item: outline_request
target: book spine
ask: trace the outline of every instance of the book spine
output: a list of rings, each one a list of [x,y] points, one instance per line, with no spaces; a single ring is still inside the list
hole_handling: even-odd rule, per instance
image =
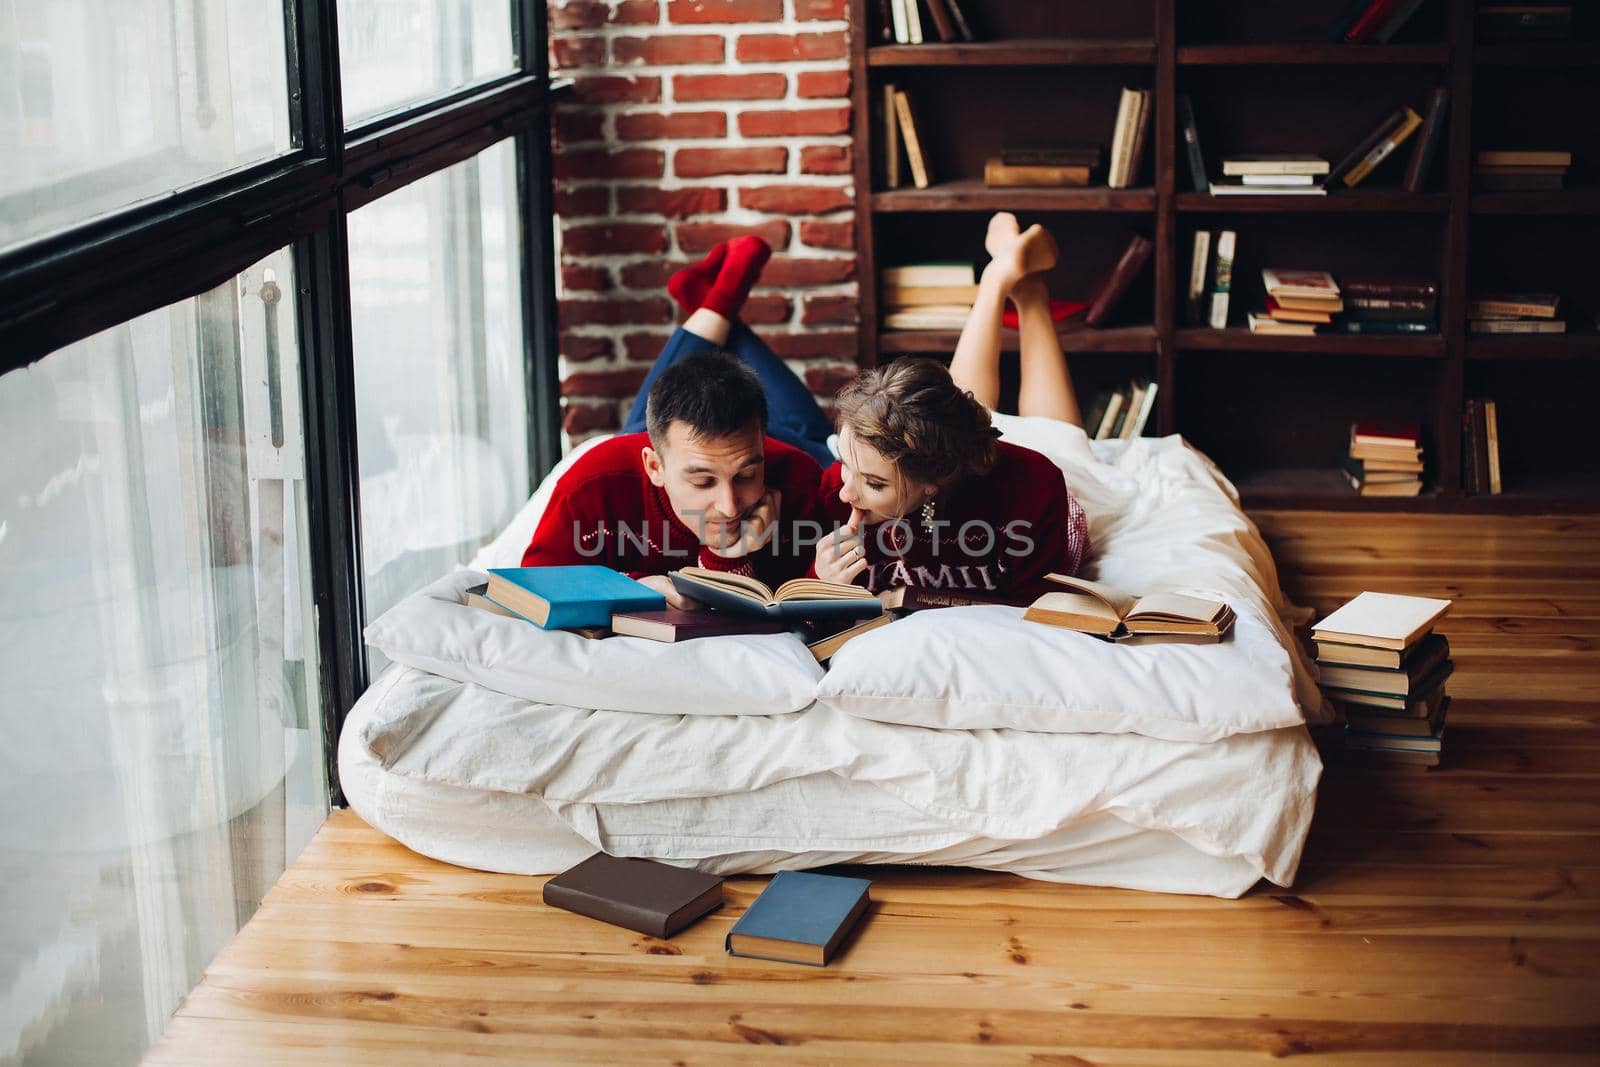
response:
[[[1376,42],[1385,44],[1389,43],[1393,36],[1416,12],[1421,6],[1424,0],[1401,0],[1379,29],[1373,34],[1373,38]]]
[[[1090,172],[1089,167],[1073,165],[1069,166],[1008,164],[999,160],[991,159],[985,163],[984,179],[985,185],[991,187],[1083,187],[1089,184]]]
[[[556,886],[546,883],[542,896],[546,904],[652,936],[665,938],[668,917],[631,905],[586,894],[565,886]]]
[[[931,180],[927,160],[924,154],[917,131],[909,96],[905,91],[897,90],[894,97],[908,160],[911,167],[914,185],[919,189],[928,189]]]
[[[1460,421],[1460,488],[1464,494],[1471,495],[1477,492],[1472,474],[1473,438],[1473,408],[1474,402],[1470,399],[1464,400]]]
[[[943,0],[925,0],[941,42],[949,43],[959,40],[960,36],[948,10]]]
[[[1214,276],[1210,307],[1209,326],[1214,329],[1223,329],[1227,327],[1232,276],[1236,244],[1236,231],[1226,230],[1218,236]]]
[[[1401,0],[1376,0],[1345,34],[1345,42],[1354,44],[1363,43],[1372,36],[1383,22],[1394,10]]]
[[[1560,334],[1566,332],[1566,322],[1562,320],[1517,320],[1492,318],[1469,320],[1470,332],[1484,334]]]
[[[1350,152],[1331,168],[1324,180],[1324,185],[1328,188],[1333,188],[1336,179],[1342,179],[1350,170],[1364,159],[1370,151],[1404,123],[1405,111],[1397,110],[1389,115],[1353,148]]]
[[[1502,483],[1497,412],[1496,402],[1492,399],[1483,401],[1488,463],[1488,492],[1496,496],[1502,492]]]
[[[1333,43],[1341,43],[1345,42],[1345,36],[1358,20],[1376,0],[1354,0],[1343,12],[1330,31],[1329,38]]]
[[[961,5],[962,0],[947,0],[951,16],[955,22],[963,41],[972,42],[977,40],[972,27]]]
[[[898,90],[892,82],[884,85],[884,119],[885,127],[884,148],[885,186],[890,189],[900,188],[902,184],[901,162],[902,154],[899,131],[899,120],[895,100]]]
[[[1355,319],[1342,321],[1338,328],[1343,332],[1355,334],[1411,334],[1428,333],[1434,331],[1434,323],[1428,322],[1385,320],[1365,320]]]
[[[1105,283],[1085,313],[1084,321],[1087,326],[1098,327],[1105,322],[1116,305],[1126,292],[1150,256],[1153,246],[1152,242],[1141,235],[1135,235]]]
[[[1345,294],[1348,298],[1345,302],[1350,309],[1367,311],[1384,310],[1433,313],[1435,306],[1435,300],[1411,297],[1382,297],[1350,296],[1347,288]]]
[[[1124,186],[1132,186],[1137,182],[1142,171],[1146,144],[1153,110],[1152,93],[1147,90],[1140,90],[1137,117],[1134,127],[1128,167],[1124,177]]]
[[[1344,176],[1344,182],[1347,187],[1354,187],[1362,181],[1414,133],[1421,123],[1420,117],[1409,108],[1405,108],[1402,124],[1392,133],[1369,151],[1367,155]]]
[[[1187,94],[1178,96],[1178,108],[1192,186],[1195,192],[1206,194],[1209,190],[1209,183],[1199,138],[1195,114],[1191,98]]]
[[[1510,300],[1479,299],[1469,302],[1469,317],[1491,318],[1496,317],[1532,317],[1549,318],[1554,316],[1558,303],[1525,302]]]
[[[1474,401],[1473,423],[1474,443],[1474,463],[1475,493],[1488,493],[1488,454],[1486,420],[1486,412],[1482,399]]]
[[[892,0],[876,0],[879,28],[879,40],[883,43],[892,43],[896,40],[892,7]]]
[[[1209,230],[1197,230],[1194,236],[1190,274],[1186,294],[1187,320],[1192,325],[1200,325],[1203,320],[1202,298],[1206,290],[1206,277],[1209,261],[1211,234]]]
[[[896,43],[903,44],[910,44],[910,37],[905,8],[906,0],[889,0],[893,29],[893,37]]]
[[[925,44],[925,38],[920,9],[918,0],[903,0],[905,6],[909,35],[909,44]]]
[[[1447,110],[1448,90],[1437,87],[1431,94],[1422,130],[1409,162],[1403,184],[1406,192],[1419,193],[1424,190],[1438,144],[1442,138],[1445,114]]]

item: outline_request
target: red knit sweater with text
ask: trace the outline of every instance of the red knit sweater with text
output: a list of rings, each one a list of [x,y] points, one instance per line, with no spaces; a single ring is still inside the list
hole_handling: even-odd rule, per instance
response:
[[[805,574],[814,557],[815,530],[827,521],[818,504],[817,487],[821,472],[816,462],[803,452],[768,436],[764,443],[766,485],[782,493],[778,530],[766,548],[741,559],[722,558],[701,545],[695,532],[676,517],[664,490],[652,484],[644,469],[640,451],[650,442],[647,433],[616,436],[585,453],[557,482],[549,504],[522,559],[522,566],[593,564],[607,566],[636,578],[694,565],[752,575],[771,585]]]
[[[901,586],[1024,604],[1058,587],[1042,579],[1049,572],[1075,574],[1091,553],[1087,514],[1068,490],[1061,470],[1039,452],[999,441],[999,458],[988,474],[967,479],[935,498],[932,534],[924,530],[919,509],[899,521],[870,525],[862,530],[869,565],[860,578],[873,593]],[[841,467],[836,463],[823,473],[820,491],[825,509],[837,525],[848,520],[851,508],[838,498],[842,485]]]

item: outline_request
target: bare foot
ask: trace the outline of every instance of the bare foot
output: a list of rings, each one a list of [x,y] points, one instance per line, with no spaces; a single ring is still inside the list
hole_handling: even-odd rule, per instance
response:
[[[1027,276],[1050,269],[1057,262],[1058,248],[1052,236],[1036,223],[1008,242],[997,242],[993,258],[983,272],[985,279],[992,278],[1002,291],[1008,293]],[[995,228],[992,222],[990,233],[994,235]]]
[[[1020,236],[1021,230],[1016,216],[1008,212],[998,212],[989,220],[985,241],[985,248],[991,257],[998,257]]]

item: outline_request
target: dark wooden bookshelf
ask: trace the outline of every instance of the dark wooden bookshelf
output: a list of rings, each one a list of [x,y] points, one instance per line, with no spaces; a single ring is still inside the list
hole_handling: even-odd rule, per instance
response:
[[[874,0],[850,0],[861,323],[861,365],[913,354],[949,359],[956,331],[879,331],[878,267],[923,259],[982,259],[982,232],[990,212],[1007,209],[1053,230],[1065,253],[1048,280],[1053,297],[1085,299],[1135,232],[1155,241],[1153,260],[1104,330],[1069,322],[1059,330],[1082,400],[1129,377],[1152,377],[1160,384],[1154,433],[1181,433],[1220,463],[1250,507],[1483,513],[1600,512],[1600,468],[1584,438],[1600,383],[1600,282],[1590,264],[1600,240],[1600,126],[1590,118],[1600,94],[1600,30],[1581,21],[1573,41],[1476,41],[1472,0],[1427,0],[1389,44],[1341,45],[1327,39],[1347,0],[1137,0],[1119,5],[1053,0],[968,5],[982,40],[964,44],[883,44]],[[1193,99],[1211,178],[1225,155],[1304,151],[1336,161],[1386,112],[1405,102],[1420,113],[1437,85],[1452,92],[1447,132],[1422,193],[1399,188],[1412,145],[1405,145],[1363,185],[1322,196],[1215,196],[1194,191],[1175,118],[1178,93]],[[1294,338],[1250,333],[1244,313],[1261,308],[1261,267],[1325,268],[1341,279],[1354,274],[1430,276],[1440,284],[1438,333],[1415,335],[1324,334]],[[1130,189],[990,189],[982,184],[983,161],[1008,143],[1098,143],[1108,151],[1120,88],[1150,89],[1155,111],[1143,169]],[[1367,417],[1421,423],[1427,468],[1423,493],[1415,498],[1361,497],[1338,468],[1349,423]],[[1195,229],[1234,229],[1239,235],[1229,329],[1201,329],[1186,324],[1183,294]],[[1475,150],[1562,147],[1575,153],[1566,189],[1544,192],[1476,192],[1471,173]],[[1475,291],[1560,292],[1568,335],[1488,335],[1469,332],[1466,304]],[[885,82],[911,94],[936,180],[928,189],[884,188],[881,99]],[[1461,491],[1461,416],[1466,398],[1494,398],[1500,421],[1504,493],[1470,496]]]

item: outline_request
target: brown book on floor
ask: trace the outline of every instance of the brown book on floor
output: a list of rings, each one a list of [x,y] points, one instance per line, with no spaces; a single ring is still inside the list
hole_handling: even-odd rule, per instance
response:
[[[621,858],[598,853],[547,881],[543,890],[543,901],[549,905],[656,937],[668,938],[722,903],[722,878],[646,859]]]
[[[1026,620],[1062,627],[1113,641],[1147,638],[1190,636],[1217,642],[1231,627],[1236,616],[1225,602],[1172,593],[1153,593],[1139,598],[1105,584],[1078,577],[1051,573],[1044,578],[1066,587],[1060,592],[1047,592],[1034,601],[1023,615]]]
[[[1443,635],[1435,632],[1429,634],[1407,650],[1381,649],[1323,641],[1315,643],[1316,658],[1319,663],[1326,663],[1394,669],[1398,668],[1411,657],[1433,654],[1431,650],[1435,644],[1443,648],[1442,658],[1448,658],[1449,652],[1448,639]]]
[[[917,189],[927,189],[931,182],[931,169],[919,135],[909,96],[904,90],[895,90],[894,101],[907,156],[912,171],[913,183]]]
[[[612,631],[618,636],[630,636],[666,643],[674,643],[697,638],[738,635],[764,635],[788,632],[787,624],[779,620],[668,608],[655,611],[616,613],[612,616]]]
[[[1406,697],[1418,696],[1423,690],[1422,685],[1447,657],[1448,647],[1441,636],[1434,641],[1433,636],[1419,643],[1419,648],[1396,669],[1364,665],[1348,665],[1319,661],[1320,681],[1324,686],[1373,694]]]
[[[1449,610],[1452,601],[1433,598],[1365,591],[1314,625],[1313,640],[1389,649],[1408,649],[1432,629],[1436,621]]]
[[[1105,323],[1118,303],[1126,294],[1149,259],[1153,250],[1153,242],[1141,235],[1135,235],[1111,272],[1107,275],[1091,298],[1084,319],[1085,324],[1092,327],[1099,327]]]

